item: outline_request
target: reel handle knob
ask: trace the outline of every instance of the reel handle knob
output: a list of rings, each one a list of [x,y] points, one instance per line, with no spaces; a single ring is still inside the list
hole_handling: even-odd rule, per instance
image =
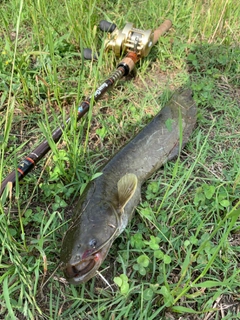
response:
[[[93,51],[89,48],[85,48],[84,47],[83,52],[84,59],[89,60],[97,60],[98,58],[98,54],[91,52]]]
[[[116,28],[116,24],[109,22],[105,20],[101,20],[99,24],[99,28],[102,30],[100,31],[112,33]]]

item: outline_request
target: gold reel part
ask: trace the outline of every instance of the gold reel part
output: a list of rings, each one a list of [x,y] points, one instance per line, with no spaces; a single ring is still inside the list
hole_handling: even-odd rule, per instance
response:
[[[105,48],[107,51],[111,49],[115,53],[116,57],[120,57],[121,55],[131,51],[131,52],[135,52],[138,56],[138,58],[146,57],[149,53],[153,45],[153,40],[154,34],[151,29],[145,31],[140,29],[134,28],[133,23],[127,23],[122,30],[115,29],[109,36],[105,41]]]

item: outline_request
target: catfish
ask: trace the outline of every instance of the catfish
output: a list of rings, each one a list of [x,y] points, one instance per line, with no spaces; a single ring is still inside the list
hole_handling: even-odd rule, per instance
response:
[[[102,263],[106,257],[113,242],[124,230],[133,216],[135,209],[141,200],[141,187],[144,182],[165,163],[178,155],[187,142],[195,126],[197,109],[190,89],[183,89],[176,92],[165,106],[160,111],[139,133],[108,161],[101,171],[102,174],[88,184],[76,206],[71,223],[64,237],[62,244],[60,258],[66,279],[72,284],[77,285],[87,281],[95,276]]]

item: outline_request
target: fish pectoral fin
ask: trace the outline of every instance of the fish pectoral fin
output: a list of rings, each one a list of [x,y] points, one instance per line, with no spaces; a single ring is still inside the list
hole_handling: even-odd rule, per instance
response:
[[[119,209],[122,211],[126,205],[133,196],[136,190],[138,182],[137,176],[135,174],[127,173],[117,182],[118,191]]]

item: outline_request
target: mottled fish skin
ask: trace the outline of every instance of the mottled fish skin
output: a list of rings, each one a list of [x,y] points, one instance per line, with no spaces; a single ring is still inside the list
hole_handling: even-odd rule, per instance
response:
[[[197,108],[193,100],[191,90],[187,89],[176,92],[163,109],[155,116],[151,122],[140,131],[137,135],[109,160],[102,170],[102,175],[90,182],[76,207],[74,218],[63,240],[60,258],[62,262],[65,275],[69,282],[73,284],[79,284],[87,281],[95,275],[98,269],[105,258],[115,238],[124,230],[132,216],[136,207],[140,203],[141,186],[151,175],[165,163],[179,154],[179,149],[182,149],[187,142],[195,125]],[[134,186],[133,191],[128,190],[128,186]]]

